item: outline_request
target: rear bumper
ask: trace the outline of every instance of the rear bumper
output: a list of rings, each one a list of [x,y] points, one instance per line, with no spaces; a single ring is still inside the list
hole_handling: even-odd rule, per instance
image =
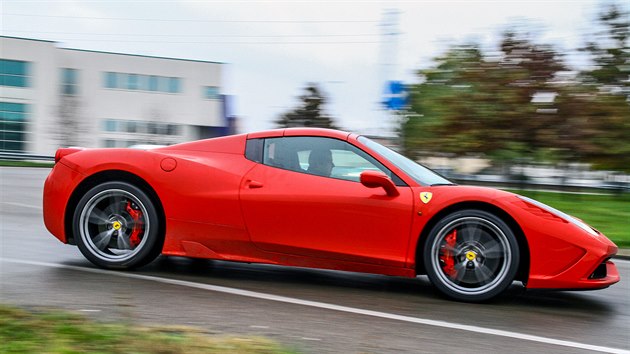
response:
[[[43,195],[43,217],[46,228],[58,239],[64,243],[68,243],[68,239],[65,231],[65,221],[67,205],[70,200],[72,193],[78,184],[83,178],[83,176],[62,163],[57,163],[52,170],[45,181]]]

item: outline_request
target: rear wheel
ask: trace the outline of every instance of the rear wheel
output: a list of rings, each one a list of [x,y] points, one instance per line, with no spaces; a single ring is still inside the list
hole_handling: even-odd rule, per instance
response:
[[[80,200],[74,213],[73,220],[73,230],[78,247],[85,257],[93,263],[101,267],[116,269],[127,269],[144,265],[150,262],[161,252],[162,238],[159,228],[158,215],[154,204],[144,191],[133,185],[125,182],[107,182],[98,185],[89,190]]]
[[[519,252],[517,240],[513,232],[507,224],[494,214],[479,210],[470,209],[454,212],[438,222],[431,231],[426,241],[423,255],[425,268],[428,276],[433,285],[443,294],[456,300],[473,302],[491,299],[505,290],[513,281],[519,266]]]

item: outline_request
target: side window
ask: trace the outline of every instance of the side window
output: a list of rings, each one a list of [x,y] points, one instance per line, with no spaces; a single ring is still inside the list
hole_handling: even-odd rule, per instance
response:
[[[334,167],[331,173],[331,177],[340,178],[359,182],[361,172],[369,170],[381,171],[385,173],[391,178],[391,172],[384,167],[372,158],[353,146],[349,144],[350,150],[332,150],[332,155]]]
[[[320,176],[359,182],[361,172],[368,170],[382,171],[392,178],[392,172],[366,153],[347,142],[331,138],[317,137],[284,137],[282,138],[269,138],[264,140],[262,163],[273,167]]]
[[[250,139],[246,141],[246,146],[245,157],[250,160],[258,163],[262,163],[263,149],[263,139]]]
[[[305,172],[300,166],[298,158],[298,153],[301,142],[294,140],[296,138],[269,138],[264,140],[263,155],[263,164],[288,170],[300,172]]]

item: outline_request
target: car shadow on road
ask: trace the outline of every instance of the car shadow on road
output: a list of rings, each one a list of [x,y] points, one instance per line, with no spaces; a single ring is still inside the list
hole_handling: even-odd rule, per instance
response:
[[[227,282],[235,282],[231,286],[239,287],[251,285],[272,284],[277,288],[285,287],[295,289],[295,285],[300,285],[312,287],[326,287],[344,289],[382,291],[403,294],[431,293],[431,284],[427,281],[419,281],[415,279],[372,274],[317,269],[259,264],[250,264],[200,259],[192,259],[177,257],[165,257],[161,256],[150,265],[143,267],[140,271],[167,276],[169,275],[191,277],[200,282],[221,281],[223,286]]]
[[[547,308],[557,310],[564,310],[572,312],[581,311],[586,311],[590,313],[599,313],[603,315],[607,315],[615,311],[608,302],[602,301],[598,298],[587,295],[593,291],[568,291],[535,289],[526,289],[521,286],[520,289],[510,288],[503,297],[497,300],[498,303],[504,303],[521,307],[528,307]]]
[[[138,270],[140,272],[158,276],[173,277],[184,280],[241,288],[253,291],[268,291],[288,296],[299,296],[323,290],[342,296],[350,296],[356,293],[365,298],[366,292],[377,298],[390,298],[394,295],[405,300],[416,300],[424,302],[453,304],[453,302],[438,294],[425,276],[409,278],[349,272],[258,264],[249,264],[211,260],[161,256],[155,262]],[[614,307],[600,298],[584,295],[591,292],[576,292],[537,290],[528,290],[516,281],[504,294],[486,303],[490,304],[528,309],[537,308],[541,310],[548,309],[563,312],[587,311],[594,316],[605,316],[615,312]],[[474,304],[462,304],[466,307]]]

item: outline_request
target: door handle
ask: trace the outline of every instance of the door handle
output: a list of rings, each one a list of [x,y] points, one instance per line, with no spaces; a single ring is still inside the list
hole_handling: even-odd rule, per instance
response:
[[[260,182],[251,180],[249,181],[248,182],[248,187],[251,189],[262,188],[263,186],[264,185]]]

